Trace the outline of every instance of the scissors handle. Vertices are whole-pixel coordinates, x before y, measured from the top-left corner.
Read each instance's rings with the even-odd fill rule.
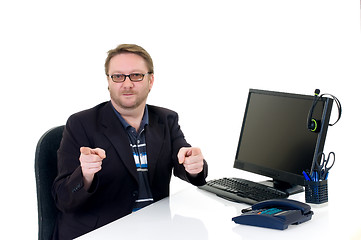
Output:
[[[324,163],[323,161],[322,166],[323,164],[322,169],[323,167],[322,171],[323,171],[322,175],[322,179],[326,180],[328,177],[329,170],[332,168],[335,162],[335,154],[334,152],[330,152],[328,155],[327,159],[324,159]],[[331,154],[333,156],[332,163],[328,168],[328,164],[331,158]]]
[[[322,152],[318,154],[316,160],[312,166],[313,172],[311,172],[312,176],[312,180],[315,181],[326,180],[328,177],[329,171],[333,166],[335,162],[335,154],[334,152],[330,152],[326,158],[325,154]],[[332,160],[332,164],[330,166],[329,163],[332,157],[333,158]],[[320,159],[319,161],[317,160]]]
[[[325,169],[327,169],[327,171],[332,168],[335,162],[335,154],[334,152],[330,152],[328,155],[327,159],[325,163]],[[333,157],[331,166],[327,167],[328,164],[331,158],[331,154]]]

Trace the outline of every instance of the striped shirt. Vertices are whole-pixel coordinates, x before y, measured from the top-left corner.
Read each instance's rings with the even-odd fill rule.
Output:
[[[153,203],[153,199],[149,184],[148,172],[147,157],[146,146],[145,131],[145,127],[149,122],[147,105],[144,112],[143,118],[140,125],[139,131],[137,133],[136,129],[126,122],[124,118],[113,108],[116,114],[126,131],[128,135],[130,146],[132,148],[133,154],[134,159],[138,174],[139,186],[139,194],[134,206],[133,211],[136,211],[152,203]]]

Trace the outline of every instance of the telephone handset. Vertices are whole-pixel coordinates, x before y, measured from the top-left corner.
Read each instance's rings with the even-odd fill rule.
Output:
[[[287,199],[275,199],[273,200],[268,200],[254,204],[251,208],[243,209],[242,211],[242,215],[232,218],[235,223],[247,225],[263,227],[282,230],[287,229],[289,225],[294,224],[300,224],[309,220],[312,218],[313,213],[310,206],[304,203],[298,201]]]

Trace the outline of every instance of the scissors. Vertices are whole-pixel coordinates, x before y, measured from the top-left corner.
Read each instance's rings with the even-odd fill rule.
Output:
[[[322,152],[323,153],[319,153],[317,159],[321,156],[320,162],[316,161],[315,162],[316,175],[317,177],[316,181],[321,180],[326,180],[328,176],[329,171],[333,166],[335,162],[335,154],[336,153],[332,152],[329,153],[327,158],[326,158],[324,153]],[[330,166],[329,162],[332,161],[332,163]]]

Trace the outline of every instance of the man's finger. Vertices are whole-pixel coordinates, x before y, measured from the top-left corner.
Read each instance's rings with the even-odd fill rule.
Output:
[[[93,149],[93,150],[95,153],[96,154],[101,158],[103,159],[107,157],[106,156],[105,150],[104,150],[100,148],[95,148],[97,149]]]
[[[180,164],[183,164],[185,160],[185,158],[191,156],[192,154],[192,149],[190,148],[186,148],[184,147],[180,149],[178,153],[178,160]]]
[[[86,155],[90,155],[91,153],[91,148],[87,147],[81,147],[80,149],[80,153]]]
[[[89,155],[94,154],[92,155],[97,155],[102,159],[104,159],[106,156],[105,151],[103,149],[99,148],[92,149],[88,147],[81,147],[80,149],[80,153],[85,155]]]

